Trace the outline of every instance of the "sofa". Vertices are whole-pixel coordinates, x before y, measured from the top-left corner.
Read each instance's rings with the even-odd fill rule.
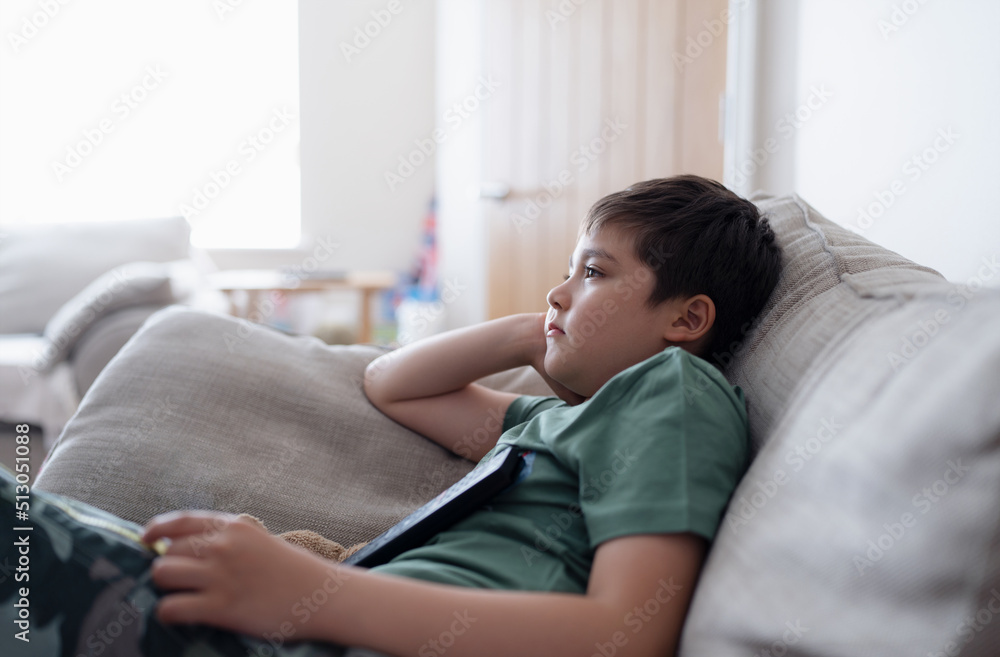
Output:
[[[11,424],[26,422],[41,428],[50,447],[101,369],[151,314],[166,306],[184,302],[219,311],[225,308],[221,293],[210,294],[201,277],[215,268],[204,253],[190,246],[190,224],[182,217],[106,222],[52,223],[0,228],[0,420]]]
[[[995,254],[984,253],[976,277],[955,283],[822,217],[798,195],[751,198],[766,213],[784,250],[783,275],[765,309],[744,328],[743,340],[711,358],[746,395],[754,459],[734,493],[697,585],[679,650],[683,657],[950,655],[993,657],[1000,653],[1000,306]],[[386,350],[373,345],[329,346],[312,337],[294,337],[232,319],[170,306],[151,317],[100,374],[69,421],[36,482],[36,487],[74,497],[136,522],[176,508],[205,508],[254,514],[273,532],[307,528],[347,545],[372,538],[464,475],[474,465],[386,418],[368,403],[361,388],[365,364]],[[486,377],[483,384],[527,394],[551,394],[534,370],[522,368]]]

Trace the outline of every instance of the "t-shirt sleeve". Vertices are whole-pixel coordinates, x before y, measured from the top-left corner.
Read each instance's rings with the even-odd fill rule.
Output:
[[[743,392],[730,386],[720,374],[709,375],[710,364],[700,368],[681,358],[674,366],[658,368],[654,376],[640,376],[621,389],[617,398],[605,400],[604,413],[596,413],[588,430],[591,438],[580,443],[580,501],[592,548],[609,539],[629,534],[692,532],[712,541],[730,497],[747,467],[749,444]],[[608,413],[608,406],[626,406],[627,413]]]
[[[546,409],[565,403],[560,398],[553,396],[541,396],[523,395],[514,399],[509,406],[505,414],[502,433],[520,424],[528,421]]]

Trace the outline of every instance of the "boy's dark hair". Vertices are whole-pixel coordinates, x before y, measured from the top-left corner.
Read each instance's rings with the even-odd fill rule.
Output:
[[[753,203],[739,196],[718,182],[695,175],[681,175],[668,178],[647,180],[606,196],[593,205],[581,225],[581,233],[590,234],[604,226],[623,229],[634,238],[634,252],[638,259],[655,272],[658,281],[646,305],[653,307],[668,299],[705,294],[713,300],[716,308],[716,319],[707,345],[699,355],[721,367],[727,363],[768,299],[778,280],[781,268],[781,252],[768,221]]]

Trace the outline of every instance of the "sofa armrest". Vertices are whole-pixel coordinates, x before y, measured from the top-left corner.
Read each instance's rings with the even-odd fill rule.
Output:
[[[87,502],[131,521],[144,523],[155,514],[177,509],[196,508],[249,513],[262,519],[272,533],[307,528],[347,545],[371,539],[466,474],[475,465],[389,419],[368,402],[361,385],[365,365],[386,349],[371,345],[330,346],[313,337],[295,337],[241,320],[172,306],[153,314],[101,373],[64,430],[36,482],[37,487]],[[542,379],[529,367],[485,379],[484,383],[534,394],[550,394]]]
[[[135,262],[117,267],[98,277],[63,305],[47,323],[44,334],[51,344],[46,354],[46,368],[66,359],[79,338],[92,326],[103,318],[119,310],[137,305],[166,305],[172,303],[175,299],[171,286],[169,266],[163,263]]]
[[[79,335],[68,357],[78,398],[82,399],[99,374],[117,353],[140,328],[149,317],[164,307],[163,305],[134,305],[109,314],[96,321],[83,333]]]

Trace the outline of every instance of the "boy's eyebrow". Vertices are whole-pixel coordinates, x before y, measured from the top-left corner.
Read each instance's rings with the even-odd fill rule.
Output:
[[[588,257],[595,257],[607,259],[616,264],[619,264],[618,260],[608,252],[602,249],[587,248],[583,250],[581,254],[584,259]],[[569,260],[569,268],[573,269],[573,257],[571,253]]]

